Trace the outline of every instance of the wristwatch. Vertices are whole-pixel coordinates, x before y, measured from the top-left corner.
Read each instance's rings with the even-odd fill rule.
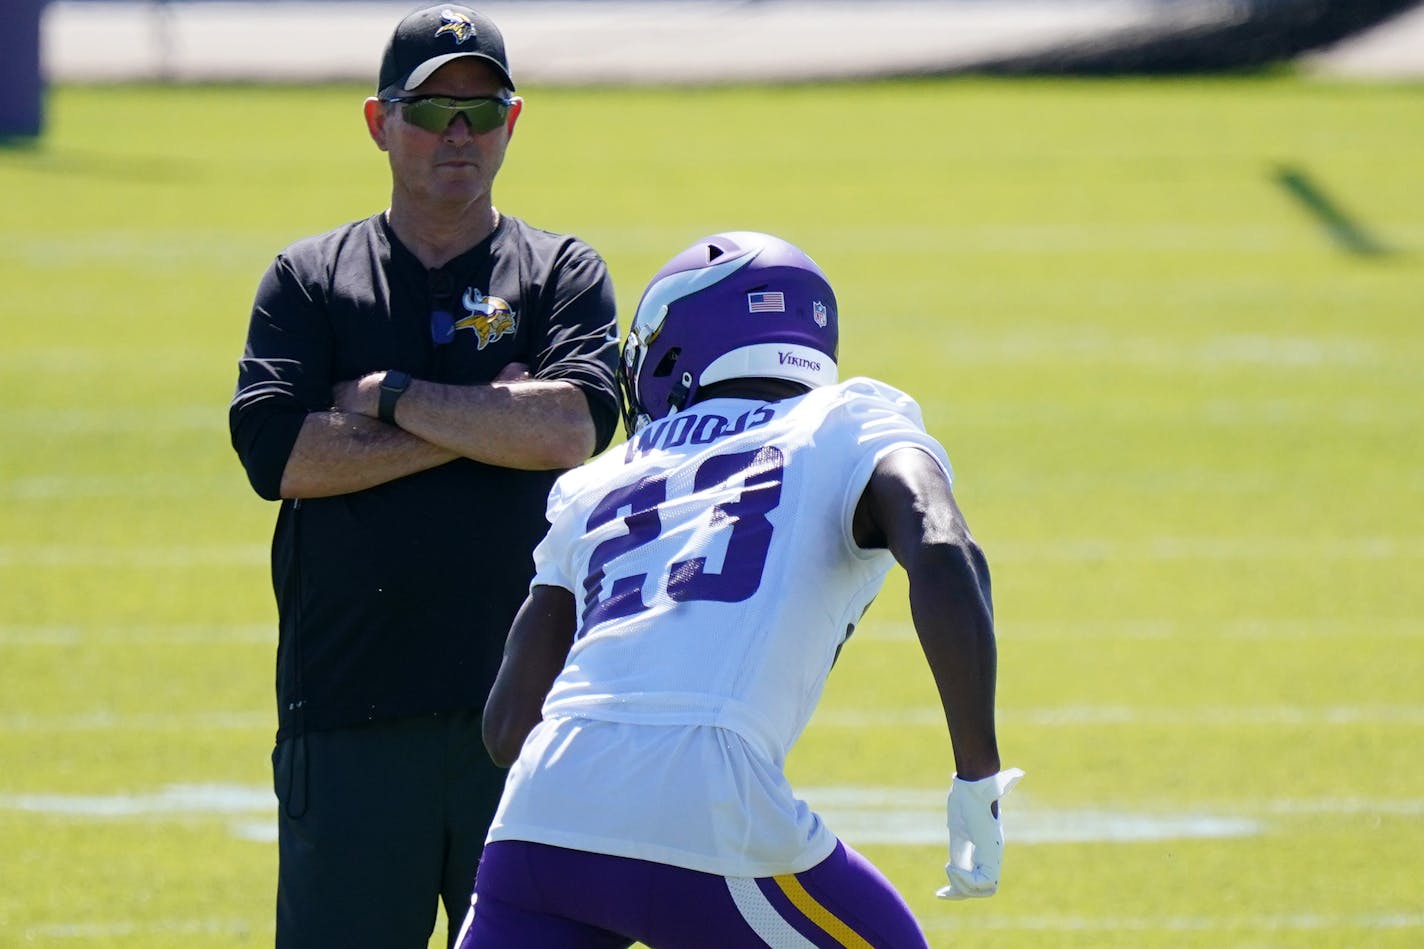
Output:
[[[394,415],[397,402],[407,389],[412,381],[408,373],[397,370],[387,370],[380,385],[378,408],[378,416],[381,421],[391,424],[396,424]]]

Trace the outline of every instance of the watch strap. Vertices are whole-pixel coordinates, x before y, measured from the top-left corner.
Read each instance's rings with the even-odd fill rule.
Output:
[[[379,388],[378,415],[381,421],[391,424],[395,424],[395,410],[397,402],[410,385],[411,378],[408,373],[397,370],[389,370],[385,374]]]

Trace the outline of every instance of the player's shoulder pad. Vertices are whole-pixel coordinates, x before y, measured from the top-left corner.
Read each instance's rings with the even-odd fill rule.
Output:
[[[901,416],[908,420],[918,429],[924,430],[923,414],[917,402],[905,392],[887,383],[867,377],[854,377],[814,392],[824,393],[832,410],[838,409],[853,417],[870,417]]]
[[[947,477],[953,482],[953,469],[943,445],[927,431],[920,407],[912,397],[893,386],[875,379],[856,377],[831,387],[814,390],[832,401],[825,404],[826,418],[834,428],[852,439],[857,451],[869,452],[877,456],[894,447],[912,446],[922,449],[937,461]]]

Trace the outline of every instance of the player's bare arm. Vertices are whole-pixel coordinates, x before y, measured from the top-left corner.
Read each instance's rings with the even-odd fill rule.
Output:
[[[576,609],[572,593],[560,587],[537,585],[531,591],[512,625],[497,678],[485,705],[482,723],[483,739],[490,757],[498,766],[507,767],[516,759],[525,740],[540,719],[543,700],[565,663],[576,630]]]
[[[997,663],[987,562],[972,537],[954,499],[947,476],[929,455],[915,449],[900,449],[881,459],[858,506],[853,527],[858,544],[887,547],[907,572],[912,618],[937,686],[950,731],[956,771],[947,800],[949,858],[945,866],[948,884],[937,889],[937,897],[948,900],[989,897],[998,891],[1004,842],[997,803],[1024,775],[1019,769],[1000,770],[994,720],[994,699]]]
[[[567,382],[531,380],[520,364],[513,364],[489,385],[452,385],[413,379],[395,406],[394,417],[399,428],[456,455],[500,467],[533,470],[568,468],[584,462],[593,452],[597,436],[586,398],[577,387]],[[375,418],[378,414],[379,392],[385,373],[372,373],[353,383],[337,386],[337,406]]]
[[[887,547],[908,574],[912,619],[934,677],[950,731],[957,773],[968,781],[993,775],[1001,769],[994,724],[996,657],[988,564],[971,536],[944,472],[926,452],[907,447],[891,453],[879,462],[857,508],[854,527],[856,541],[863,547]]]

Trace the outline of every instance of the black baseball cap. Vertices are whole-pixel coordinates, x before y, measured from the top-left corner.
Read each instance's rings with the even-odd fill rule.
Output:
[[[396,27],[384,51],[378,79],[377,93],[381,95],[415,89],[446,62],[466,57],[484,60],[492,66],[512,91],[515,87],[509,68],[502,34],[490,19],[466,6],[446,3],[423,8],[410,13]]]

